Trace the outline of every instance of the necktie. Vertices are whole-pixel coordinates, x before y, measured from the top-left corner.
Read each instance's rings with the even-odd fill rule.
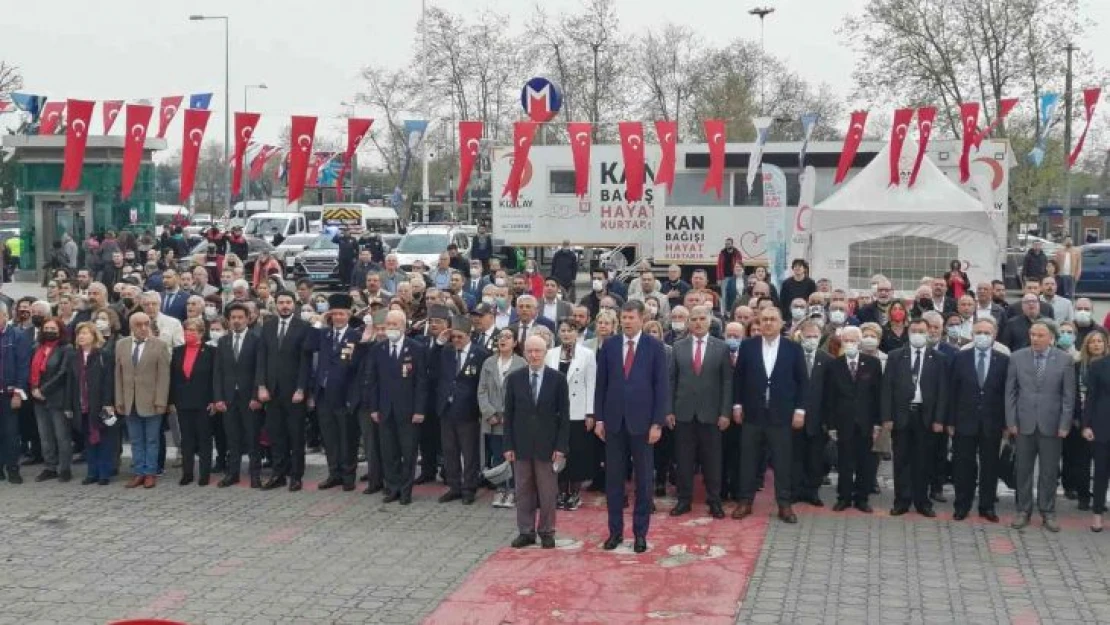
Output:
[[[814,362],[814,357],[812,353],[807,353],[806,356],[807,372],[807,376],[811,376]]]
[[[977,372],[977,376],[979,384],[981,388],[984,386],[986,377],[986,352],[981,351],[978,353]]]
[[[536,402],[538,401],[539,389],[539,377],[538,373],[534,372],[531,375],[531,389],[533,401]]]
[[[241,341],[241,333],[234,333],[233,352],[235,360],[238,361],[240,353]]]
[[[628,377],[631,371],[633,364],[635,353],[635,342],[632,340],[627,340],[627,350],[624,361],[623,367],[623,371],[626,378]]]
[[[521,324],[521,331],[519,339],[518,344],[522,347],[528,335],[528,324]]]
[[[1046,357],[1042,354],[1038,354],[1036,357],[1036,374],[1038,381],[1042,379],[1044,375],[1046,363]]]
[[[170,293],[166,299],[163,304],[163,312],[168,312],[173,302],[174,294]]]
[[[143,341],[136,341],[133,349],[132,358],[133,366],[137,367],[139,362],[140,355],[140,351]]]
[[[920,373],[921,359],[921,353],[920,349],[914,349],[914,356],[912,372],[913,382],[915,389],[917,385]]]
[[[280,346],[284,339],[287,329],[288,320],[282,319],[279,326],[278,339],[278,345]]]
[[[398,348],[396,344],[393,344],[392,347],[391,351],[392,351],[391,355],[394,360],[398,360]]]
[[[850,360],[849,363],[850,372],[853,382],[856,378],[857,370],[857,362],[854,360]]]
[[[703,356],[702,347],[702,340],[698,339],[696,342],[696,347],[693,360],[693,367],[695,374],[700,375],[702,367]]]

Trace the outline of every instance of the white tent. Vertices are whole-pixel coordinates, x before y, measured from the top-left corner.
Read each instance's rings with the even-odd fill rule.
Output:
[[[913,292],[923,276],[941,277],[955,258],[961,260],[973,285],[978,281],[998,278],[1001,272],[1000,245],[984,205],[947,178],[927,156],[923,160],[914,187],[908,188],[908,179],[917,150],[917,142],[906,140],[900,162],[901,185],[890,186],[889,144],[868,165],[838,191],[816,206],[812,216],[809,260],[814,278],[828,278],[834,284],[856,289],[868,289],[872,275],[881,273],[891,279],[895,290]]]

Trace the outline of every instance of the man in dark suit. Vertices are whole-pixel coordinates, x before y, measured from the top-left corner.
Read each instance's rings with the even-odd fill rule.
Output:
[[[440,364],[440,353],[445,347],[450,348],[447,337],[450,315],[446,307],[435,305],[428,308],[425,333],[412,337],[426,349],[425,360],[426,364],[427,388],[425,419],[419,426],[419,451],[420,473],[413,483],[418,485],[435,481],[437,472],[440,466],[441,444],[441,430],[438,412],[436,405],[438,391],[435,382]],[[439,344],[438,338],[444,336],[444,344]]]
[[[727,345],[722,340],[709,336],[711,311],[706,307],[698,306],[691,311],[689,317],[690,335],[676,342],[671,351],[670,382],[670,407],[666,418],[668,427],[674,430],[677,461],[678,500],[670,516],[680,516],[691,511],[695,465],[700,464],[705,485],[707,502],[711,516],[721,520],[725,515],[720,498],[722,469],[722,432],[729,427],[732,399],[732,368]]]
[[[966,519],[975,495],[977,476],[979,488],[979,516],[995,523],[999,520],[995,510],[1001,440],[1005,429],[1005,391],[1009,357],[993,349],[998,327],[993,317],[984,317],[975,322],[973,328],[973,348],[963,350],[956,356],[951,365],[949,404],[947,423],[948,434],[953,437],[953,467],[956,494],[953,519],[958,520]]]
[[[187,302],[190,295],[179,287],[179,276],[173,268],[167,268],[163,273],[163,283],[164,291],[161,302],[161,313],[183,322],[187,315]]]
[[[463,285],[463,292],[468,294],[474,303],[481,302],[484,288],[491,283],[490,278],[484,275],[483,267],[481,261],[471,257],[469,273]]]
[[[550,320],[539,316],[539,312],[537,299],[531,295],[526,294],[518,297],[516,303],[516,309],[518,316],[517,323],[508,326],[517,338],[517,352],[522,354],[525,341],[533,327],[538,324],[548,328],[555,335],[557,326]]]
[[[22,484],[23,480],[20,474],[19,453],[19,418],[18,413],[23,403],[30,405],[31,401],[26,401],[26,389],[32,356],[32,348],[26,332],[13,325],[9,326],[9,307],[0,303],[0,471],[6,471],[7,480],[12,484]],[[4,477],[0,472],[0,480]]]
[[[930,461],[929,496],[933,501],[943,503],[947,501],[943,493],[943,485],[951,478],[951,470],[949,460],[949,436],[946,430],[933,433],[933,453]],[[920,316],[927,322],[927,345],[945,357],[946,364],[950,367],[954,358],[960,352],[959,348],[945,340],[945,320],[946,316],[932,309]],[[947,418],[947,406],[940,406],[941,414]],[[948,380],[951,372],[947,370],[943,379]]]
[[[224,426],[228,443],[229,456],[225,474],[218,484],[221,488],[230,486],[239,482],[242,456],[246,451],[249,458],[248,468],[251,488],[261,488],[261,459],[259,441],[259,420],[256,412],[262,408],[257,395],[257,375],[260,339],[247,328],[248,310],[244,304],[234,303],[227,307],[226,313],[231,331],[221,338],[217,345],[217,354],[214,377],[214,396],[216,410],[224,413]]]
[[[301,491],[305,465],[306,397],[311,369],[312,328],[296,314],[295,294],[285,291],[276,295],[277,317],[269,317],[262,326],[257,377],[259,399],[266,405],[266,430],[270,440],[274,466],[273,476],[263,485],[263,491],[285,486],[288,477],[290,491]]]
[[[504,459],[513,463],[515,483],[518,536],[512,543],[512,548],[521,548],[534,544],[538,533],[543,549],[555,548],[554,531],[558,493],[558,473],[564,465],[569,448],[570,423],[569,416],[569,392],[566,378],[556,370],[544,365],[547,347],[543,337],[529,337],[524,350],[528,366],[515,371],[505,380],[504,401]]]
[[[367,379],[358,381],[365,393],[363,402],[379,429],[385,490],[384,503],[399,501],[402,506],[411,504],[419,425],[423,423],[427,393],[427,380],[426,349],[418,342],[403,335],[408,322],[403,312],[394,310],[387,313],[385,323],[387,341],[371,344],[367,356]]]
[[[842,511],[853,505],[861,512],[869,513],[873,511],[868,501],[873,480],[872,446],[881,431],[881,419],[880,415],[882,366],[877,357],[860,353],[861,334],[858,328],[846,327],[841,331],[842,355],[830,363],[824,382],[824,394],[825,420],[830,433],[836,436],[838,465],[838,496],[833,511]]]
[[[822,329],[814,319],[807,319],[800,324],[799,329],[806,366],[807,375],[805,407],[805,427],[793,433],[792,457],[793,461],[791,490],[794,502],[803,502],[818,507],[825,506],[818,493],[825,474],[825,455],[827,440],[825,417],[824,390],[829,368],[834,359],[828,352],[819,348],[822,336]]]
[[[328,300],[327,327],[317,331],[316,407],[328,465],[328,478],[318,485],[318,489],[324,490],[341,485],[344,491],[354,491],[359,433],[359,426],[355,412],[359,398],[359,388],[355,381],[363,353],[358,347],[361,340],[360,331],[349,327],[352,298],[346,294],[332,294]]]
[[[438,498],[441,504],[460,499],[466,506],[474,503],[479,480],[480,428],[480,412],[477,400],[477,392],[482,364],[489,354],[485,349],[471,343],[470,334],[472,329],[469,319],[464,316],[455,316],[451,323],[451,345],[440,350],[439,366],[436,372],[437,410],[440,421],[445,480],[449,490]]]
[[[1011,353],[1030,346],[1029,332],[1034,322],[1038,320],[1051,318],[1051,314],[1045,316],[1041,308],[1044,303],[1039,300],[1037,296],[1031,293],[1027,293],[1020,299],[1020,305],[1012,306],[1010,310],[1010,315],[1006,322],[999,341],[1008,347]]]
[[[945,417],[942,411],[946,403],[947,379],[947,364],[944,356],[927,346],[927,323],[921,319],[913,319],[908,327],[909,345],[892,351],[889,355],[882,387],[881,411],[884,427],[893,427],[895,499],[890,515],[899,516],[908,512],[912,504],[922,516],[936,517],[928,495],[928,484],[931,460],[935,444],[933,434],[943,429]]]
[[[645,308],[642,301],[629,301],[624,304],[621,311],[622,336],[609,338],[598,350],[597,382],[595,387],[596,433],[605,443],[606,489],[609,536],[604,544],[604,550],[613,550],[623,542],[626,467],[627,459],[631,454],[635,484],[635,501],[633,515],[634,551],[640,553],[646,552],[652,502],[653,460],[652,446],[661,438],[669,403],[668,365],[665,349],[661,342],[642,332]]]
[[[743,519],[750,515],[758,478],[760,462],[769,447],[772,465],[776,468],[774,478],[775,493],[780,521],[792,524],[798,521],[792,508],[791,481],[792,430],[802,430],[805,425],[805,408],[806,362],[802,348],[797,344],[782,337],[783,322],[780,309],[768,306],[759,312],[759,336],[748,339],[742,344],[734,375],[733,420],[741,425],[741,500],[731,516],[735,519]]]

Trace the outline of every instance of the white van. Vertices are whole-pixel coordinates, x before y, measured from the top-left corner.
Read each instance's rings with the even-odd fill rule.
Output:
[[[353,233],[360,233],[366,231],[383,235],[400,235],[403,231],[400,219],[395,209],[391,207],[352,203],[336,203],[323,205],[321,213],[321,229],[346,227]]]
[[[228,226],[242,226],[246,224],[247,219],[253,215],[270,211],[270,203],[266,200],[251,200],[247,201],[241,201],[234,204],[230,212]]]
[[[190,216],[190,211],[186,206],[155,203],[155,214],[154,218],[155,228],[155,235],[160,237],[164,228],[173,224],[176,219],[183,218],[187,220]]]
[[[306,218],[302,213],[290,212],[264,212],[254,214],[247,218],[243,234],[264,239],[269,243],[273,243],[274,236],[278,234],[285,238],[295,234],[304,233],[308,231]]]

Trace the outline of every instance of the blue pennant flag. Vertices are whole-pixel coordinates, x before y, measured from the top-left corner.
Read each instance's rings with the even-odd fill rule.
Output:
[[[1059,93],[1049,92],[1041,95],[1039,100],[1040,120],[1040,132],[1037,138],[1035,146],[1027,156],[1027,161],[1038,167],[1042,164],[1045,154],[1047,137],[1059,103]]]
[[[199,93],[190,95],[189,104],[189,109],[202,109],[207,110],[209,108],[213,94],[211,93]]]
[[[32,122],[37,122],[42,108],[45,104],[47,100],[47,96],[12,92],[10,97],[14,105],[22,110],[31,114],[32,118]]]
[[[405,120],[403,123],[404,133],[406,140],[406,148],[410,153],[418,147],[422,140],[428,125],[428,120]]]
[[[819,119],[819,114],[815,113],[806,113],[801,116],[801,122],[804,134],[803,143],[799,155],[799,168],[804,170],[805,162],[805,158],[809,142],[814,129]]]

